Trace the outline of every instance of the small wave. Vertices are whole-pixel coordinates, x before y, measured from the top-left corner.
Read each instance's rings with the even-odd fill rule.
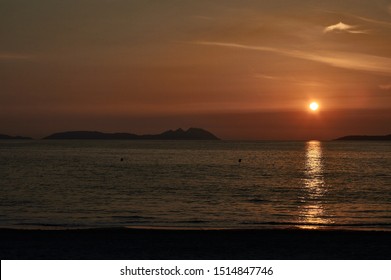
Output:
[[[205,224],[210,223],[209,221],[201,220],[187,220],[183,221],[179,221],[174,223],[183,224]]]
[[[376,177],[387,177],[385,178],[391,177],[391,175],[389,174],[378,173],[378,174],[373,175]]]
[[[264,203],[271,202],[269,200],[259,199],[251,199],[247,200],[247,202],[256,203]]]
[[[29,226],[70,226],[69,224],[65,224],[53,223],[19,223],[16,225]]]
[[[79,228],[84,227],[83,225],[79,224],[58,223],[27,223],[21,222],[23,223],[18,223],[15,225],[20,226],[34,227],[43,228]]]
[[[266,222],[243,222],[239,224],[248,225],[263,225],[284,226],[310,226],[329,227],[391,227],[391,223],[331,223],[333,224],[327,223],[307,223],[285,222],[277,222],[270,221]]]
[[[125,220],[127,221],[120,221],[115,224],[117,224],[122,226],[123,225],[138,224],[151,224],[151,222],[149,221],[138,220],[136,221],[131,221]]]
[[[122,215],[113,215],[115,216],[110,216],[114,219],[122,219],[139,220],[148,220],[155,219],[154,217],[150,217],[135,215],[128,215],[130,216]]]

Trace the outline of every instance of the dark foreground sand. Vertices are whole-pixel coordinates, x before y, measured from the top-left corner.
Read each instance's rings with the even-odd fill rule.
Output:
[[[134,229],[100,229],[78,230],[20,230],[0,229],[0,259],[7,259],[168,259],[301,259],[391,259],[391,232],[327,231],[309,230],[168,230]]]

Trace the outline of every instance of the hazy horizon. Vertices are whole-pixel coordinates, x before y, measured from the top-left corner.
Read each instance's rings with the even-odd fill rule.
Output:
[[[75,130],[93,130],[106,132],[157,133],[170,129],[196,127],[203,128],[226,140],[328,140],[352,134],[385,135],[391,131],[391,2],[383,0],[360,2],[349,0],[316,1],[312,0],[240,1],[236,0],[188,1],[169,0],[165,1],[83,0],[78,1],[40,0],[0,0],[0,34],[2,41],[0,48],[0,133],[40,138],[56,132]],[[318,102],[319,108],[315,113],[307,106],[314,101]]]

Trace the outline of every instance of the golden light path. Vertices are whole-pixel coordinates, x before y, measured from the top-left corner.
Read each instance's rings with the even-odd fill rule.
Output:
[[[306,152],[305,173],[306,177],[304,181],[306,195],[302,198],[303,202],[300,213],[301,221],[304,225],[300,228],[313,229],[319,228],[319,226],[333,223],[330,219],[325,218],[325,214],[323,197],[326,192],[326,188],[323,176],[322,142],[318,141],[310,141],[306,143]]]

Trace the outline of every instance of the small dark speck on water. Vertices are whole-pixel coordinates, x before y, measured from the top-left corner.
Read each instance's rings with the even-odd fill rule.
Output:
[[[125,159],[121,158],[120,161],[123,161]]]
[[[240,163],[242,160],[243,159],[239,159],[238,162]]]

